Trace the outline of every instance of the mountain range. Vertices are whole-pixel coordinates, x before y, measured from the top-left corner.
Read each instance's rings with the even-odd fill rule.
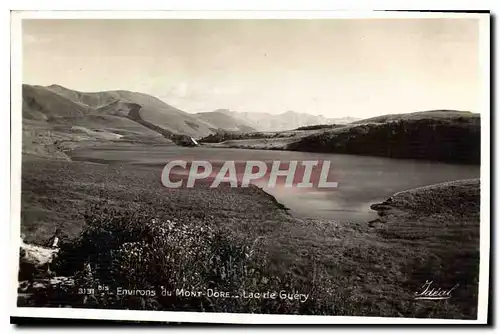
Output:
[[[360,119],[358,118],[349,117],[337,118],[329,118],[319,115],[313,115],[305,113],[300,113],[292,111],[288,111],[280,114],[275,114],[256,112],[239,112],[226,109],[219,109],[210,113],[201,113],[197,115],[216,115],[225,115],[234,120],[245,128],[252,128],[258,131],[281,131],[292,130],[300,127],[323,124],[346,124]]]
[[[280,114],[238,112],[222,109],[211,112],[191,114],[174,107],[151,95],[123,90],[86,93],[68,89],[59,85],[43,86],[23,85],[22,111],[23,115],[23,153],[41,157],[69,159],[69,152],[76,148],[106,144],[112,142],[150,144],[180,143],[190,137],[211,143],[227,140],[229,145],[265,148],[270,145],[275,149],[283,149],[314,152],[375,155],[402,158],[424,159],[465,163],[478,163],[480,155],[480,115],[465,111],[447,110],[435,110],[404,114],[394,114],[359,120],[350,117],[333,119],[290,111]]]
[[[135,134],[145,134],[152,135],[144,127],[167,137],[172,134],[182,134],[195,137],[203,137],[215,132],[219,129],[230,131],[250,132],[255,131],[273,131],[290,130],[301,126],[338,123],[343,124],[356,120],[352,118],[330,119],[324,117],[290,111],[277,115],[266,113],[237,112],[223,109],[195,114],[191,114],[174,107],[153,96],[141,93],[122,90],[95,92],[89,93],[72,90],[59,85],[41,86],[24,84],[23,89],[23,118],[29,120],[49,123],[66,124],[81,126],[90,126],[90,130],[111,128],[119,131],[124,130],[130,131]]]
[[[81,92],[58,85],[43,86],[23,84],[22,88],[23,138],[23,151],[38,155],[57,155],[62,151],[87,144],[92,145],[96,142],[112,140],[161,143],[170,142],[181,136],[200,138],[216,133],[221,130],[235,132],[251,132],[269,130],[276,131],[314,124],[329,123],[333,120],[322,117],[292,112],[275,115],[264,113],[235,112],[224,109],[203,113],[191,114],[172,106],[153,96],[141,93],[124,90],[93,92]]]

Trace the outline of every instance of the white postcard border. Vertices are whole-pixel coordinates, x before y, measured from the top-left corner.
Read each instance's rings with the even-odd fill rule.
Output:
[[[11,13],[11,175],[10,264],[9,269],[11,280],[8,291],[11,308],[11,316],[24,317],[91,319],[174,322],[220,323],[273,324],[486,324],[487,320],[489,288],[490,214],[490,24],[490,14],[466,13],[355,11],[17,11]],[[20,228],[20,202],[22,117],[19,111],[22,107],[22,41],[21,20],[32,19],[333,19],[389,19],[437,18],[478,19],[480,24],[480,53],[482,84],[481,133],[481,177],[480,276],[479,283],[478,316],[477,320],[425,319],[411,318],[363,317],[292,315],[277,315],[234,313],[208,313],[194,312],[87,309],[17,307],[17,281]]]

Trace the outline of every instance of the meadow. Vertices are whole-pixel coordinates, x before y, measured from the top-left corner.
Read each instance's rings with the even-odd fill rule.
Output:
[[[101,164],[78,161],[58,161],[25,157],[23,161],[21,228],[27,242],[43,245],[58,226],[63,232],[61,252],[54,266],[57,276],[72,277],[76,283],[69,287],[50,286],[34,293],[33,298],[21,302],[29,306],[164,310],[187,310],[191,311],[375,316],[476,319],[479,254],[479,182],[472,181],[405,193],[375,207],[381,217],[372,223],[294,218],[270,196],[258,188],[210,188],[202,183],[195,188],[166,189],[160,185],[161,168],[123,164]],[[212,296],[162,296],[162,290],[173,291],[177,289],[196,291],[217,290],[240,296],[244,293],[279,292],[308,295],[307,301],[255,298],[219,298]],[[444,289],[460,283],[448,300],[415,300],[414,296],[428,279]],[[421,203],[429,199],[446,198],[423,211]],[[117,294],[118,289],[130,291],[152,291],[147,296],[140,293]]]

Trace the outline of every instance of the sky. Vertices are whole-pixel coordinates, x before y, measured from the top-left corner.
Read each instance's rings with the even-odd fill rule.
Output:
[[[206,112],[221,108],[249,112],[283,113],[289,110],[334,118],[349,116],[363,118],[392,113],[402,113],[438,109],[452,109],[479,112],[480,76],[478,44],[478,22],[474,19],[320,19],[298,20],[59,20],[24,19],[23,24],[23,83],[39,85],[59,84],[71,89],[88,92],[122,89],[150,94],[187,112]]]

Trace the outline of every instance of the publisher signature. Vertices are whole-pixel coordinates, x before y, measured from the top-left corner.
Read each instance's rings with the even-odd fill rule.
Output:
[[[415,299],[420,299],[420,300],[424,299],[429,300],[443,300],[451,298],[451,292],[456,289],[459,285],[457,282],[452,288],[448,289],[441,289],[440,287],[436,288],[432,287],[433,281],[426,280],[425,284],[421,288],[423,289],[420,291],[415,293]]]

